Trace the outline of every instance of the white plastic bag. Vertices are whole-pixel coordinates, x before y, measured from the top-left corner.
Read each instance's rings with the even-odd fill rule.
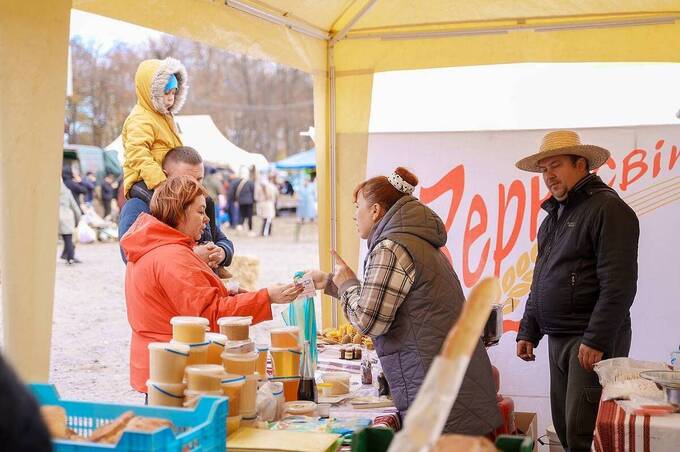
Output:
[[[273,389],[268,382],[258,390],[256,402],[257,412],[258,418],[262,421],[273,421],[277,419],[277,401],[273,393]]]
[[[93,228],[90,227],[85,219],[82,219],[79,223],[77,227],[77,239],[78,243],[85,244],[94,242],[96,239],[96,233]]]

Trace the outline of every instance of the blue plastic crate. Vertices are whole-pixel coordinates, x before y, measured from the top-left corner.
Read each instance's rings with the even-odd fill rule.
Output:
[[[202,397],[194,409],[159,407],[74,401],[61,399],[54,386],[49,384],[30,384],[30,388],[40,405],[58,405],[64,408],[67,414],[67,427],[86,438],[95,430],[102,425],[110,422],[126,411],[133,411],[136,415],[170,420],[175,425],[173,429],[164,427],[152,433],[132,432],[125,432],[117,445],[113,445],[77,442],[64,440],[53,440],[54,452],[111,451],[193,451],[210,452],[215,451],[224,452],[226,448],[226,421],[228,409],[228,399],[208,396]]]

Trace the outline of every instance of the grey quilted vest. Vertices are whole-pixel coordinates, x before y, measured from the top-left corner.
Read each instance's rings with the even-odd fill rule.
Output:
[[[395,405],[404,415],[414,400],[434,357],[438,354],[450,329],[460,314],[465,298],[458,278],[447,259],[440,249],[447,241],[445,226],[437,214],[411,196],[404,196],[392,207],[370,233],[368,240],[368,249],[372,250],[381,240],[389,239],[403,246],[409,253],[415,264],[415,282],[397,312],[396,316],[387,333],[376,338],[375,345],[385,375],[390,386]],[[475,350],[456,401],[446,424],[444,432],[473,435],[484,435],[495,429],[502,421],[496,400],[495,389],[489,358],[480,340]]]

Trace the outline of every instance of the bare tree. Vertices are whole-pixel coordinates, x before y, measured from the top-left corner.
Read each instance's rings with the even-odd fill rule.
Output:
[[[74,38],[71,43],[74,80],[74,93],[67,103],[66,118],[70,142],[105,146],[116,138],[128,113],[136,101],[134,75],[138,64],[142,59],[173,57],[182,61],[188,70],[190,87],[188,100],[182,114],[209,114],[225,136],[237,145],[251,152],[261,152],[270,160],[276,160],[310,146],[310,141],[298,135],[313,124],[312,83],[310,76],[294,69],[241,55],[237,55],[193,41],[164,35],[142,45],[134,46],[119,43],[106,50],[100,46]]]

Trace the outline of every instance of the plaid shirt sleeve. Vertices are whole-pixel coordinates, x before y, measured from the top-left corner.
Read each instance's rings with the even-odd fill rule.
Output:
[[[344,311],[351,324],[367,336],[374,337],[384,334],[388,331],[399,307],[410,290],[414,281],[415,271],[413,260],[404,247],[390,240],[383,240],[369,255],[364,274],[365,278],[363,284],[356,281],[348,287],[342,287],[340,300]]]

